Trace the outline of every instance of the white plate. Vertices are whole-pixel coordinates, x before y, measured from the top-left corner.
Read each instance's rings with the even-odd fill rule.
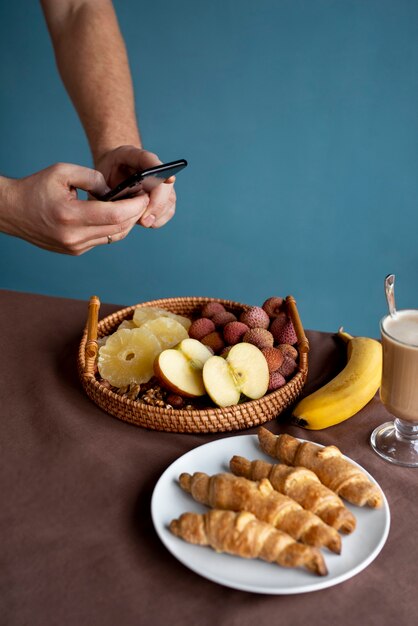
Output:
[[[170,521],[187,511],[203,512],[207,509],[181,490],[177,480],[181,473],[201,471],[211,474],[229,470],[229,460],[235,453],[251,460],[258,458],[273,462],[260,450],[257,435],[242,435],[220,439],[193,449],[172,463],[159,479],[154,490],[151,505],[152,518],[156,531],[164,545],[179,561],[195,572],[208,579],[231,588],[265,594],[292,594],[310,592],[333,586],[350,578],[366,568],[378,555],[387,539],[390,523],[390,513],[387,501],[383,494],[383,507],[376,509],[347,505],[357,518],[357,527],[351,535],[342,535],[342,554],[337,555],[324,549],[323,553],[328,569],[328,575],[321,577],[300,569],[289,569],[258,560],[249,560],[234,556],[217,553],[210,548],[189,544],[172,534],[168,528]],[[373,482],[378,484],[365,470],[361,468]]]

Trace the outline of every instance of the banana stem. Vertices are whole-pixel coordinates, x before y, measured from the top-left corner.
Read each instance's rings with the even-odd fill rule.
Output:
[[[341,326],[338,331],[338,336],[342,339],[347,343],[349,343],[353,338],[349,333],[345,332],[342,326]]]

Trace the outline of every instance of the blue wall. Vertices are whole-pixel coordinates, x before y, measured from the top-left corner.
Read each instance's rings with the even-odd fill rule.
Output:
[[[397,298],[399,307],[418,306],[418,71],[418,2],[414,0],[259,0],[167,1],[117,0],[115,5],[129,52],[137,98],[138,115],[145,146],[167,161],[185,157],[191,165],[177,180],[178,207],[175,219],[162,230],[137,229],[123,242],[95,250],[79,258],[54,255],[0,234],[1,287],[84,299],[96,292],[103,301],[127,305],[153,298],[180,295],[203,295],[223,297],[256,304],[275,293],[295,295],[305,327],[333,331],[343,324],[350,333],[378,335],[378,320],[385,311],[383,280],[387,272],[397,273]],[[13,177],[21,177],[60,160],[90,165],[90,155],[82,128],[60,82],[39,5],[26,0],[0,1],[0,123],[1,137],[0,172]]]

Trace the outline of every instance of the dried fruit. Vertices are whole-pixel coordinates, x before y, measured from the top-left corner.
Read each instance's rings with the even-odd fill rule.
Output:
[[[174,319],[167,317],[160,317],[148,321],[142,324],[141,328],[147,329],[157,337],[161,347],[161,350],[171,348],[178,344],[179,342],[188,337],[188,333],[184,326]]]
[[[257,306],[253,306],[248,309],[242,313],[240,317],[240,321],[246,324],[250,328],[261,328],[268,329],[270,323],[270,319],[266,312],[262,308]]]
[[[191,320],[184,316],[178,315],[164,309],[155,307],[139,307],[135,309],[133,316],[133,320],[137,327],[139,327],[144,323],[148,321],[162,317],[167,317],[173,319],[182,325],[187,331],[191,324]]]
[[[109,337],[105,345],[99,349],[98,360],[98,370],[102,378],[107,380],[116,387],[122,387],[134,383],[140,384],[149,381],[153,375],[153,362],[161,350],[160,342],[155,335],[145,328],[137,328],[132,330],[126,329],[118,330]]]

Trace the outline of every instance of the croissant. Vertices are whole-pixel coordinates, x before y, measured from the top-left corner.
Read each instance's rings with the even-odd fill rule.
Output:
[[[172,520],[169,527],[172,533],[190,543],[206,546],[210,546],[217,551],[239,556],[245,558],[257,558],[286,567],[303,567],[319,575],[327,575],[327,569],[322,555],[319,550],[296,542],[290,536],[267,523],[260,521],[252,513],[217,510],[211,510],[204,514],[190,513],[183,513],[179,519]]]
[[[382,506],[382,496],[380,490],[366,475],[363,471],[342,456],[341,451],[335,446],[322,447],[310,442],[301,442],[297,439],[287,434],[283,434],[276,436],[265,428],[259,427],[258,436],[261,447],[266,453],[289,465],[303,466],[313,471],[321,481],[325,485],[337,494],[351,503],[360,506],[369,506],[375,508]]]
[[[197,472],[192,475],[185,473],[181,474],[179,481],[183,490],[191,494],[193,498],[197,501],[217,509],[252,512],[259,520],[267,522],[287,533],[296,540],[315,547],[326,547],[339,554],[341,550],[341,538],[337,531],[326,524],[314,514],[303,509],[298,503],[274,490],[270,482],[266,479],[256,482],[228,473],[222,473],[211,476],[201,472]]]
[[[240,456],[234,456],[230,462],[230,468],[233,474],[257,481],[265,478],[269,479],[274,489],[298,502],[301,506],[315,514],[327,524],[340,531],[348,534],[355,530],[356,520],[353,514],[345,506],[340,498],[331,490],[324,486],[314,472],[302,467],[293,467],[283,464],[271,464],[261,460],[250,461]]]

